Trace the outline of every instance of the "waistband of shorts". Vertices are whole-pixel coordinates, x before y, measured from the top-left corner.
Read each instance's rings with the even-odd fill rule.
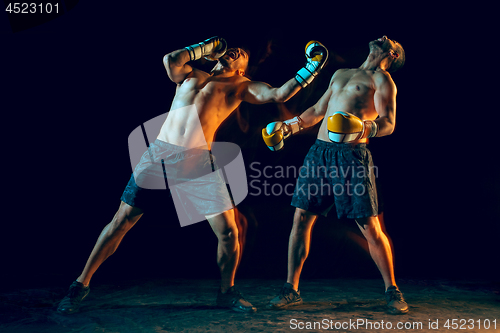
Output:
[[[317,138],[314,144],[316,146],[318,146],[326,149],[339,150],[349,150],[360,149],[364,149],[368,146],[367,145],[366,143],[346,143],[328,142],[318,139]]]
[[[208,150],[208,146],[202,146],[193,148],[189,148],[172,144],[158,139],[154,140],[154,144],[158,146],[170,150],[168,151],[178,152],[187,151],[194,152],[198,151],[202,152],[206,152]]]

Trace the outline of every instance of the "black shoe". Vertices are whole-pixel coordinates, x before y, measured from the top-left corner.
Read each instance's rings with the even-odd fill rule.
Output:
[[[284,309],[293,306],[302,304],[303,302],[300,296],[300,291],[296,291],[293,289],[293,285],[289,284],[290,283],[285,283],[280,292],[280,294],[273,299],[268,303],[266,307],[270,309]]]
[[[245,300],[240,292],[233,286],[226,291],[226,293],[222,293],[220,289],[219,289],[216,301],[217,306],[231,309],[238,312],[251,313],[258,311],[252,304]]]
[[[396,286],[390,286],[385,293],[387,304],[388,312],[391,314],[404,314],[409,312],[409,308],[403,297],[403,295]]]
[[[57,309],[58,312],[64,314],[72,314],[78,312],[80,305],[81,301],[89,294],[90,290],[89,286],[85,287],[80,282],[74,281],[71,285],[67,294],[60,303]]]

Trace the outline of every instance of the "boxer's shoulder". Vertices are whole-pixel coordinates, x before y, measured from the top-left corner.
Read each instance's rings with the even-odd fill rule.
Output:
[[[193,67],[193,71],[186,77],[188,78],[192,78],[205,79],[211,76],[210,75],[210,74],[204,71],[194,68]]]
[[[373,81],[375,85],[375,87],[388,87],[391,89],[395,90],[396,86],[389,72],[385,71],[376,71],[373,75]]]

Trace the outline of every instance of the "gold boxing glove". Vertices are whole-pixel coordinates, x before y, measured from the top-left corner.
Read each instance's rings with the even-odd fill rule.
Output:
[[[334,142],[342,143],[347,142],[351,142],[360,139],[375,137],[378,131],[378,125],[372,120],[362,120],[356,116],[347,112],[339,111],[327,118],[327,126],[329,139]]]
[[[284,139],[286,139],[292,135],[303,129],[302,126],[302,121],[299,116],[293,118],[283,122],[279,121],[270,123],[264,128],[262,129],[262,133],[263,139],[266,144],[270,150],[275,151],[282,149],[284,145]]]

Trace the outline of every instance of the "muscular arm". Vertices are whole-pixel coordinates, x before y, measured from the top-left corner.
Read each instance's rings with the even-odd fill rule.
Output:
[[[389,74],[380,73],[375,79],[375,86],[376,90],[374,96],[374,100],[375,108],[380,117],[375,120],[378,126],[377,138],[378,137],[389,135],[393,133],[395,127],[396,105],[396,99],[397,89],[392,79]]]
[[[323,119],[326,113],[328,108],[328,104],[332,94],[332,90],[331,86],[336,76],[344,70],[340,69],[335,72],[330,81],[328,88],[321,98],[319,99],[317,103],[304,111],[300,116],[303,122],[301,127],[305,128],[313,126]]]
[[[281,103],[285,102],[295,95],[301,88],[300,85],[294,77],[278,88],[275,88],[263,82],[253,81],[248,81],[241,84],[239,91],[240,99],[252,104],[262,104],[272,102]]]
[[[305,110],[300,116],[302,123],[302,127],[305,128],[313,126],[319,122],[323,119],[326,113],[328,106],[328,102],[330,99],[332,92],[330,86],[322,97],[318,101],[315,105],[312,106]]]
[[[181,49],[170,53],[164,56],[163,61],[165,67],[168,75],[171,80],[176,83],[181,83],[194,69],[186,63],[190,60],[189,52],[185,49]]]

